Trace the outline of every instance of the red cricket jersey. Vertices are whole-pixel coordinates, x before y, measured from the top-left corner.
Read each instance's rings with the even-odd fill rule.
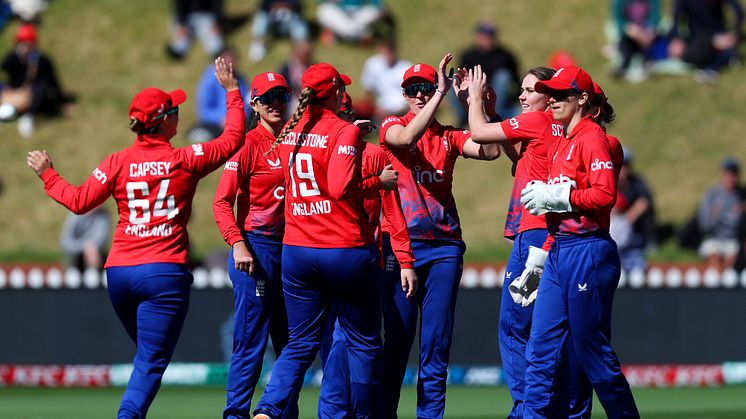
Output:
[[[333,110],[318,106],[310,105],[293,130],[289,132],[278,147],[285,177],[285,244],[316,248],[346,248],[373,244],[373,231],[364,209],[361,168],[362,162],[362,141],[360,131],[357,127],[339,118]]]
[[[226,163],[216,191],[213,203],[213,211],[215,219],[226,243],[231,246],[236,242],[244,240],[241,232],[249,232],[281,239],[284,232],[284,177],[278,149],[274,149],[265,157],[276,137],[261,124],[246,134],[244,146]],[[236,207],[235,217],[233,211],[234,203]]]
[[[228,92],[226,126],[222,135],[212,141],[175,149],[165,136],[151,134],[139,135],[132,146],[106,157],[94,170],[90,177],[80,186],[72,186],[52,169],[45,171],[41,176],[47,194],[76,214],[83,214],[103,203],[109,196],[113,196],[118,205],[119,219],[114,235],[112,246],[105,266],[130,266],[154,262],[177,263],[187,263],[189,246],[187,225],[191,212],[192,199],[199,179],[213,171],[241,146],[244,136],[245,118],[240,91]]]
[[[463,154],[463,147],[467,140],[471,138],[469,131],[442,125],[434,120],[413,148],[409,149],[389,146],[385,142],[386,133],[392,126],[399,125],[405,126],[415,117],[411,111],[402,117],[388,116],[381,122],[380,139],[382,147],[393,166],[399,173],[398,188],[401,199],[403,213],[407,222],[408,231],[411,239],[430,239],[461,240],[460,221],[452,191],[453,175],[456,159]]]
[[[406,224],[401,208],[401,202],[397,190],[384,190],[380,188],[380,181],[377,187],[379,192],[376,196],[363,200],[368,219],[372,227],[389,235],[392,249],[397,260],[403,269],[412,269],[415,258],[412,251]],[[362,173],[363,179],[378,177],[388,162],[385,152],[379,147],[374,144],[363,142]],[[380,249],[380,233],[378,242]]]
[[[521,192],[529,181],[547,179],[549,172],[549,162],[547,158],[547,153],[551,144],[564,135],[563,125],[553,120],[552,111],[523,113],[500,123],[501,127],[507,138],[512,143],[521,143],[520,159],[518,159],[504,232],[505,237],[511,239],[521,232],[533,229],[546,229],[546,221],[544,215],[532,215],[520,202]]]
[[[615,202],[617,190],[617,176],[612,158],[611,147],[606,135],[601,127],[592,121],[590,117],[584,117],[575,127],[568,137],[559,139],[549,151],[548,156],[551,162],[550,173],[547,184],[567,182],[575,182],[575,187],[570,194],[570,202],[573,208],[571,213],[546,213],[547,226],[551,235],[579,235],[601,230],[608,231],[611,210]]]

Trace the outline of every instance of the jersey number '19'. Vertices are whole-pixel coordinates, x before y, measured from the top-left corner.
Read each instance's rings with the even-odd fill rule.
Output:
[[[290,173],[292,188],[292,196],[297,197],[299,191],[301,197],[307,197],[320,195],[320,191],[315,177],[311,154],[307,153],[290,153],[289,159],[290,165]],[[296,187],[296,175],[298,180],[298,184]]]
[[[142,197],[149,197],[150,191],[147,182],[141,181],[136,182],[127,182],[126,186],[128,201],[128,205],[130,212],[129,221],[133,224],[144,224],[150,222],[151,218],[150,202],[146,198],[136,198],[135,192],[139,191]],[[167,196],[167,192],[170,181],[169,179],[162,179],[159,186],[159,191],[153,206],[152,214],[155,216],[167,216],[168,220],[172,219],[179,213],[179,209],[176,207],[174,194]],[[137,208],[141,210],[143,216],[138,216]]]

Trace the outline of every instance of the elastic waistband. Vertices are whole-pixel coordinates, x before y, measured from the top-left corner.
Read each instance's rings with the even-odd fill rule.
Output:
[[[260,234],[251,231],[243,233],[244,238],[248,240],[256,240],[265,242],[270,243],[282,244],[282,237]]]
[[[559,246],[574,246],[588,243],[590,241],[594,241],[598,240],[603,241],[612,241],[611,237],[607,231],[596,231],[590,233],[574,235],[567,235],[555,236],[552,247]]]

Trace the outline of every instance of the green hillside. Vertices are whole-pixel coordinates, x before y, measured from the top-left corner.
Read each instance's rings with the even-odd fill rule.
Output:
[[[655,193],[660,221],[679,223],[692,213],[704,189],[718,179],[718,163],[725,155],[734,155],[746,162],[746,149],[741,142],[746,129],[746,86],[743,68],[728,70],[715,85],[699,85],[689,77],[660,77],[635,85],[612,80],[601,51],[604,44],[603,27],[608,14],[606,1],[591,0],[461,1],[431,0],[389,0],[400,27],[401,56],[410,60],[436,64],[446,51],[457,53],[470,43],[473,26],[478,19],[489,18],[499,24],[503,41],[518,55],[522,68],[545,64],[549,55],[557,49],[569,50],[603,87],[617,110],[617,121],[610,130],[635,152],[637,169],[647,177]],[[204,65],[210,60],[197,43],[185,62],[173,63],[163,54],[170,20],[170,2],[54,0],[45,15],[39,46],[56,60],[63,85],[79,96],[77,113],[71,118],[38,122],[33,138],[18,137],[15,124],[0,124],[0,176],[6,184],[0,202],[0,260],[56,260],[58,234],[67,211],[44,195],[39,181],[25,165],[25,153],[32,148],[48,149],[60,173],[72,183],[80,183],[104,156],[129,145],[134,137],[127,127],[126,111],[133,93],[150,84],[164,89],[183,88],[191,94]],[[455,190],[471,260],[489,261],[506,254],[509,245],[500,237],[511,183],[508,164],[503,159],[491,163],[462,161],[457,164]],[[249,38],[250,14],[258,1],[226,1],[227,16],[239,23],[228,39],[241,53],[241,72],[250,75],[276,69],[290,50],[287,40],[276,42],[264,62],[250,66],[246,54]],[[223,243],[212,217],[210,201],[218,178],[215,173],[200,184],[194,204],[191,232],[195,251],[200,255]],[[354,78],[359,76],[363,60],[374,51],[372,47],[337,45],[326,49],[317,44],[316,60],[330,62]],[[183,135],[194,120],[193,100],[182,106],[181,134],[173,142],[178,146],[187,145]],[[0,36],[0,53],[5,53],[12,45],[13,23]],[[440,116],[441,122],[454,122],[447,106]],[[306,15],[313,16],[315,2],[307,1]],[[353,98],[360,88],[353,83]]]

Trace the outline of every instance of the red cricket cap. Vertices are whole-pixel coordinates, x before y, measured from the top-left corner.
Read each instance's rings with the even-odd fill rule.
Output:
[[[158,123],[157,119],[166,112],[176,107],[185,101],[187,97],[186,93],[180,89],[167,93],[157,88],[152,87],[148,87],[135,95],[131,103],[129,110],[129,118],[135,118],[142,123],[147,128],[153,127]]]
[[[601,87],[594,81],[592,82],[593,86],[593,94],[596,96],[600,96],[601,100],[602,100],[602,104],[606,102],[607,101],[607,97]]]
[[[418,63],[412,66],[405,71],[402,82],[401,87],[404,87],[410,84],[414,81],[417,80],[435,84],[437,81],[437,74],[435,68],[427,64]]]
[[[550,91],[575,90],[587,92],[590,96],[594,96],[594,90],[593,81],[588,73],[580,67],[563,67],[558,70],[551,79],[537,82],[535,86],[535,91],[539,93],[547,93]]]
[[[289,93],[290,90],[285,79],[281,74],[272,72],[267,72],[256,75],[253,79],[251,85],[251,99],[253,99],[264,94],[268,91],[274,88],[281,88]]]
[[[549,61],[549,66],[554,69],[557,70],[564,67],[577,67],[576,61],[574,57],[568,52],[563,50],[557,50],[550,56]]]
[[[16,43],[26,42],[33,43],[37,43],[37,32],[36,28],[33,24],[25,23],[18,28],[15,34],[15,39]]]
[[[351,84],[351,80],[349,76],[340,73],[331,65],[327,63],[318,63],[310,66],[305,70],[301,77],[301,88],[310,87],[314,92],[316,98],[322,98],[333,94],[335,89],[334,79],[339,80],[341,84],[346,86]]]

